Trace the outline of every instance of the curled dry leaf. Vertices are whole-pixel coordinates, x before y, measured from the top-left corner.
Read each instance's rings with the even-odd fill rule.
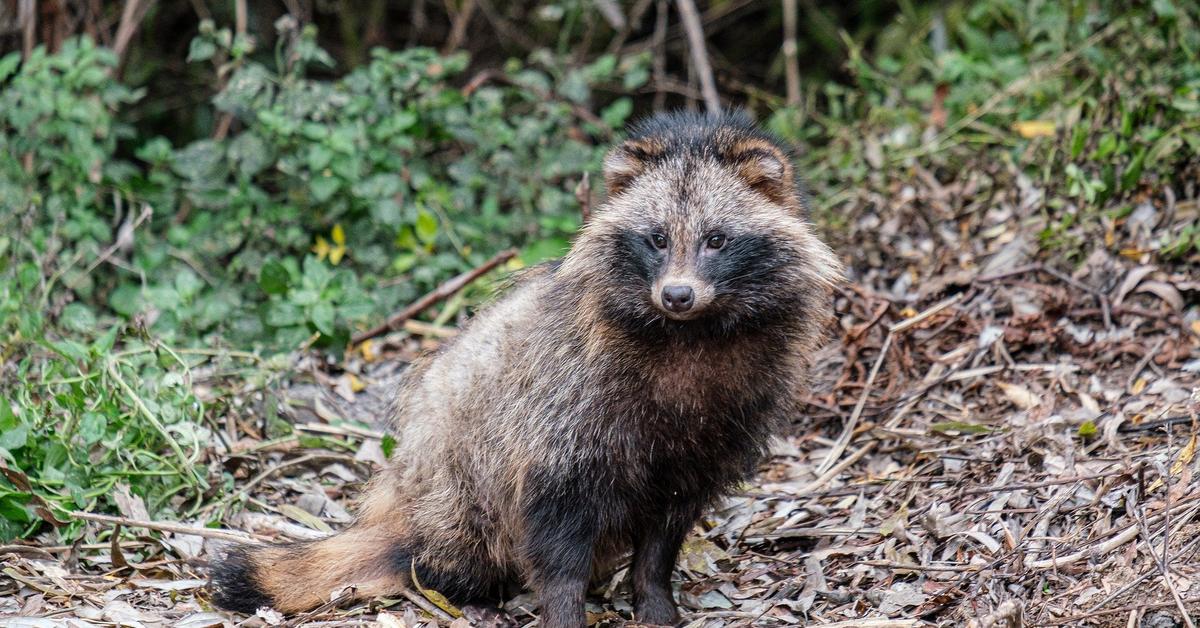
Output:
[[[1038,396],[1023,385],[1001,382],[997,382],[1007,399],[1019,408],[1023,410],[1029,410],[1039,406],[1041,402]]]

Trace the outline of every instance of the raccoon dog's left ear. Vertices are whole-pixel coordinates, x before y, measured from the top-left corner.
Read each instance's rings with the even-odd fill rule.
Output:
[[[615,196],[629,186],[635,178],[644,173],[651,161],[662,153],[662,147],[653,141],[644,139],[635,139],[626,141],[615,147],[606,155],[603,166],[603,170],[607,192],[609,196]]]
[[[797,195],[792,164],[785,153],[769,141],[758,139],[747,139],[736,143],[725,152],[724,159],[731,164],[737,173],[749,186],[763,194],[775,202],[784,205],[795,204]]]

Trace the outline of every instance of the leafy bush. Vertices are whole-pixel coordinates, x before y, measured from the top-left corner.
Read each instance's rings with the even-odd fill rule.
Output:
[[[931,47],[928,35],[939,4],[916,8],[882,34],[878,54],[872,57],[852,42],[849,67],[854,74],[854,88],[834,83],[823,86],[813,124],[796,127],[797,113],[781,108],[771,119],[776,130],[822,148],[812,152],[809,171],[822,189],[865,183],[871,171],[902,173],[914,163],[940,172],[944,180],[1001,155],[1046,191],[1046,211],[1051,225],[1043,236],[1044,245],[1071,251],[1083,242],[1063,239],[1061,233],[1077,219],[1100,223],[1103,209],[1181,183],[1179,175],[1200,167],[1200,129],[1195,122],[1200,100],[1200,10],[1195,5],[1165,1],[1146,3],[1065,3],[1015,0],[946,4],[942,17],[949,44],[939,55]],[[1200,242],[1190,232],[1181,243],[1160,243],[1168,256],[1200,252]],[[933,120],[940,108],[943,122]]]

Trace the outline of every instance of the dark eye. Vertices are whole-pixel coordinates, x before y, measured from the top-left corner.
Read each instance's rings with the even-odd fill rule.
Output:
[[[726,244],[726,236],[722,234],[716,234],[708,237],[706,244],[709,249],[720,249]]]
[[[663,234],[659,233],[653,233],[651,236],[651,241],[654,246],[659,249],[665,249],[667,245],[667,239]]]

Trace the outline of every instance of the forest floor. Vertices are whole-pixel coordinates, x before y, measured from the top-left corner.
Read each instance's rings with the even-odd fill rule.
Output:
[[[853,195],[842,207],[845,225],[833,239],[849,260],[852,276],[836,297],[837,320],[817,367],[807,414],[777,444],[755,479],[704,518],[686,543],[676,575],[684,625],[939,626],[1192,626],[1183,609],[1200,618],[1200,483],[1194,482],[1200,393],[1200,323],[1195,305],[1200,282],[1186,266],[1158,262],[1146,243],[1200,215],[1197,205],[1149,196],[1121,219],[1101,221],[1102,232],[1085,232],[1072,252],[1043,250],[1037,190],[1020,185],[982,195],[975,180],[944,183],[918,172],[907,185]],[[236,493],[217,496],[195,521],[223,520],[225,529],[195,528],[196,522],[150,522],[138,497],[122,498],[124,519],[91,523],[98,535],[120,524],[134,533],[104,535],[111,541],[70,546],[12,545],[1,547],[0,626],[116,625],[133,626],[308,625],[456,625],[423,593],[285,618],[266,610],[251,618],[213,611],[204,588],[207,558],[215,545],[233,538],[313,538],[349,522],[353,499],[388,444],[377,426],[402,364],[454,331],[413,325],[336,364],[305,354],[296,358],[290,382],[274,392],[280,411],[297,429],[291,437],[267,439],[265,417],[229,421],[224,441],[211,452],[238,481]],[[597,625],[619,625],[630,616],[630,595],[620,572],[594,590],[588,612]],[[523,594],[506,605],[522,626],[536,624],[534,598]],[[247,416],[264,415],[265,397],[257,393],[246,398]]]

